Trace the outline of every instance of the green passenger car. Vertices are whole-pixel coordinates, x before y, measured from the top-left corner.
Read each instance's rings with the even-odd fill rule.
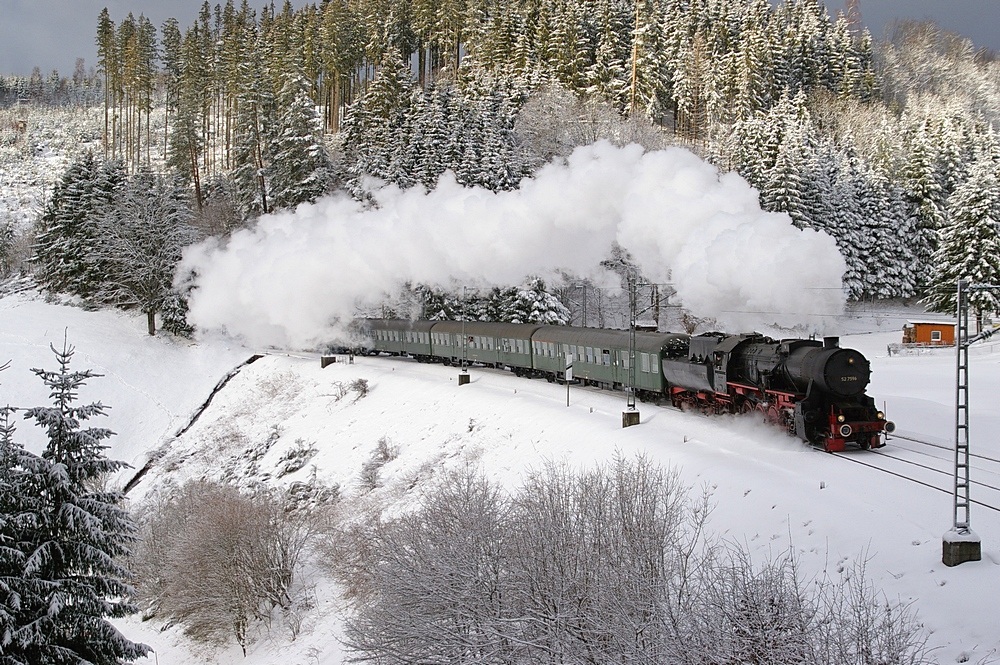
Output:
[[[428,361],[432,358],[431,333],[433,322],[421,320],[412,321],[401,319],[364,319],[359,322],[358,329],[376,351],[398,356],[409,356],[421,361]]]
[[[564,380],[568,363],[572,361],[572,378],[586,384],[619,389],[630,383],[630,344],[628,331],[564,326],[544,326],[533,335],[534,369],[551,380]],[[661,360],[667,350],[687,336],[674,333],[635,332],[635,388],[640,395],[651,397],[664,394],[666,387],[661,368]]]
[[[453,364],[471,364],[476,363],[498,368],[511,367],[518,375],[532,368],[530,339],[532,334],[541,326],[534,324],[521,324],[468,321],[442,321],[434,324],[431,330],[431,341],[435,355]]]

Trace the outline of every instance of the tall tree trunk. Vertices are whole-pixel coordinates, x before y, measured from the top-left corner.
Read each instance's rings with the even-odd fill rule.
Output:
[[[146,312],[147,314],[147,324],[148,334],[151,336],[155,336],[156,331],[155,320],[156,311],[151,309]]]
[[[199,211],[202,211],[202,196],[199,171],[198,158],[195,148],[193,146],[189,148],[189,154],[190,158],[193,184],[195,189],[196,201]]]

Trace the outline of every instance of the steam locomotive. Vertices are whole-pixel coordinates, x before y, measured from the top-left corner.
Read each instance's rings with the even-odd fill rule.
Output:
[[[755,413],[803,440],[831,452],[845,450],[848,444],[864,449],[881,447],[894,426],[865,391],[870,379],[870,363],[859,351],[839,347],[839,338],[775,340],[760,334],[707,333],[694,336],[680,333],[636,331],[632,342],[629,331],[563,326],[466,321],[438,321],[390,319],[360,319],[354,325],[369,352],[411,357],[419,361],[449,364],[478,364],[513,371],[516,375],[558,381],[571,380],[603,388],[622,389],[631,384],[638,398],[645,401],[669,401],[673,406],[713,414]]]

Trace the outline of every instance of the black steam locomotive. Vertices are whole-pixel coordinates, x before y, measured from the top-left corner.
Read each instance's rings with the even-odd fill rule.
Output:
[[[675,406],[699,408],[718,413],[756,412],[805,441],[822,446],[829,451],[841,451],[848,442],[865,449],[885,445],[880,434],[893,432],[894,426],[865,391],[870,379],[870,364],[859,351],[839,347],[839,338],[827,337],[823,341],[800,339],[777,341],[761,335],[729,335],[710,333],[690,338],[686,355],[663,358],[663,371],[670,399]]]
[[[629,331],[529,324],[381,319],[363,319],[355,323],[369,350],[448,364],[479,364],[510,370],[518,375],[564,381],[572,368],[572,380],[616,390],[631,385],[641,400],[668,400],[676,407],[711,413],[756,413],[805,441],[831,451],[841,451],[849,444],[865,449],[883,446],[883,435],[895,429],[865,391],[870,379],[870,362],[857,350],[840,348],[838,338],[775,340],[759,334],[728,335],[714,332],[694,336],[678,333],[636,332],[631,342]]]

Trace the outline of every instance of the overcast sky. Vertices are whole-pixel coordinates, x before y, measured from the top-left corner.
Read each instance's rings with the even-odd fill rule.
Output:
[[[45,75],[55,69],[64,75],[72,74],[77,57],[83,57],[88,69],[96,64],[95,42],[97,18],[102,8],[107,7],[113,20],[118,24],[130,11],[137,16],[143,13],[158,28],[171,16],[177,18],[183,28],[192,24],[203,0],[0,0],[0,74],[28,75],[36,65]],[[899,19],[932,19],[944,28],[971,37],[976,45],[1000,50],[1000,0],[861,0],[862,19],[876,37],[882,36],[890,22]],[[830,0],[827,5],[831,13],[844,8],[847,0]],[[264,6],[265,0],[250,1],[252,7]],[[295,7],[306,5],[306,0],[292,0]],[[213,6],[221,0],[210,0]]]

